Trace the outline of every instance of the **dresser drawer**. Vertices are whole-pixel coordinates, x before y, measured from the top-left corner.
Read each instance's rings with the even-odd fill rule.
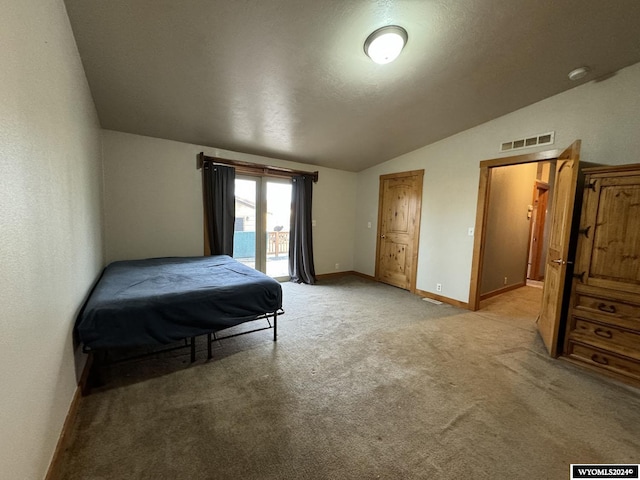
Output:
[[[640,335],[626,330],[609,325],[605,325],[589,321],[582,318],[574,317],[571,320],[570,339],[594,345],[598,347],[618,353],[622,355],[634,358],[640,361]]]
[[[581,361],[593,366],[607,370],[611,372],[621,374],[635,379],[640,381],[640,362],[613,354],[613,353],[604,351],[597,348],[569,341],[567,355],[572,359]]]
[[[632,296],[626,293],[614,292],[609,290],[577,285],[574,295],[572,313],[579,317],[586,318],[600,322],[620,326],[627,329],[640,332],[640,299],[635,295]]]
[[[639,328],[640,326],[640,305],[636,305],[613,299],[610,299],[597,296],[580,293],[576,294],[575,308],[590,310],[600,314],[633,318],[639,321]]]

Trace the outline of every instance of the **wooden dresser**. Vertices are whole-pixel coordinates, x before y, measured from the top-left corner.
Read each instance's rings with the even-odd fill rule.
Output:
[[[585,186],[568,319],[564,345],[564,358],[640,386],[640,164],[611,167],[585,168]]]

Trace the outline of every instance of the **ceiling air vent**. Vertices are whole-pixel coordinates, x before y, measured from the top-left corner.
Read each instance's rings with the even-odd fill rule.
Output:
[[[555,132],[548,132],[545,133],[529,137],[501,143],[499,152],[503,152],[545,145],[549,145],[554,143]]]

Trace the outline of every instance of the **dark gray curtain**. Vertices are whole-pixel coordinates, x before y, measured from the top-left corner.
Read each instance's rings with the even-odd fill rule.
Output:
[[[312,284],[316,283],[313,255],[312,226],[312,198],[313,180],[311,176],[304,175],[292,177],[292,199],[289,250],[289,274],[292,282]]]
[[[233,246],[235,215],[235,169],[231,167],[215,165],[210,162],[204,162],[203,169],[203,185],[204,207],[207,224],[208,243],[211,255],[226,255],[233,256]]]

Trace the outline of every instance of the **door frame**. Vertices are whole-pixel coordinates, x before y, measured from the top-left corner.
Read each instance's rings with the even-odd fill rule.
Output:
[[[529,163],[558,160],[564,149],[554,149],[546,151],[501,158],[497,158],[481,161],[479,165],[480,170],[476,218],[474,234],[474,241],[468,307],[472,312],[480,309],[480,284],[482,273],[486,235],[486,228],[492,172],[493,168]]]
[[[376,241],[375,274],[375,280],[380,282],[380,249],[381,229],[383,214],[382,204],[383,200],[383,182],[386,180],[414,176],[420,178],[420,186],[419,195],[416,204],[416,221],[414,229],[414,235],[412,239],[412,265],[410,275],[410,286],[408,291],[412,293],[416,293],[417,274],[417,266],[419,242],[421,218],[422,197],[424,186],[424,169],[381,175],[379,178],[379,191],[378,214]]]

